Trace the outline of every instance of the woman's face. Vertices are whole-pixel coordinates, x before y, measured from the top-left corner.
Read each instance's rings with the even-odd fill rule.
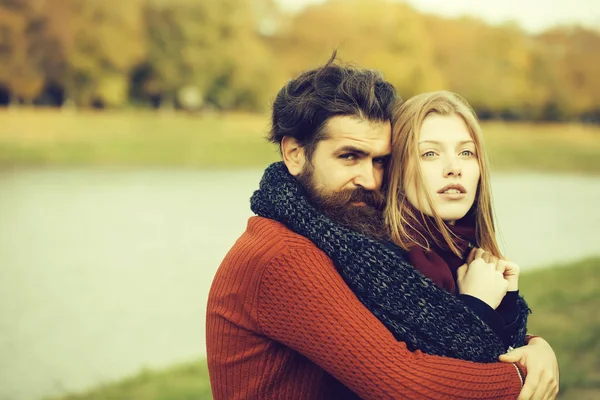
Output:
[[[435,113],[431,113],[424,120],[418,138],[418,160],[413,159],[409,161],[404,189],[411,204],[427,215],[432,215],[424,192],[429,191],[433,206],[441,219],[451,224],[465,216],[474,203],[480,177],[480,171],[475,144],[463,119],[456,114],[442,115]],[[416,183],[416,173],[415,162],[420,163],[423,179],[425,185],[418,193]],[[421,201],[419,207],[418,197]]]

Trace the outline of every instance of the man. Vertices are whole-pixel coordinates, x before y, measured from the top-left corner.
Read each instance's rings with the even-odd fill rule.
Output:
[[[209,297],[207,313],[207,357],[214,399],[386,399],[405,398],[454,399],[515,398],[521,393],[520,399],[547,399],[556,396],[558,378],[554,354],[546,342],[539,338],[503,357],[504,362],[483,364],[409,351],[356,296],[337,271],[332,260],[309,240],[273,219],[252,216],[246,230],[227,255],[215,276]],[[304,73],[281,89],[273,105],[271,140],[279,144],[287,172],[297,179],[316,208],[340,225],[376,238],[384,231],[379,210],[383,201],[381,189],[386,161],[390,152],[391,116],[398,99],[392,86],[373,71],[339,66],[334,63],[335,54],[325,66]],[[519,362],[528,372],[524,387],[515,362]],[[294,208],[293,196],[286,213],[302,213],[305,208]]]

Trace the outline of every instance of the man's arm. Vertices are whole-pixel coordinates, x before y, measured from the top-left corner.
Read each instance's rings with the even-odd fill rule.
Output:
[[[422,398],[469,399],[516,399],[521,389],[521,381],[515,365],[508,363],[481,364],[409,351],[404,343],[398,342],[379,320],[362,304],[344,282],[329,259],[320,251],[310,248],[295,248],[273,259],[263,272],[261,279],[259,301],[259,324],[264,334],[296,350],[319,365],[364,399]]]

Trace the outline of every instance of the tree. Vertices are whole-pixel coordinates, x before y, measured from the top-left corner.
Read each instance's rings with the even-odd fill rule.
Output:
[[[145,57],[146,49],[143,33],[142,16],[142,5],[145,0],[130,0],[126,1],[116,0],[43,0],[41,4],[41,12],[48,24],[47,35],[48,40],[54,41],[62,56],[61,68],[48,74],[48,78],[62,84],[68,97],[79,105],[88,106],[95,101],[108,105],[121,105],[127,101],[130,69]]]
[[[270,2],[263,0],[225,0],[217,2],[206,0],[189,0],[165,1],[155,0],[148,3],[145,13],[146,29],[149,45],[149,75],[144,87],[149,96],[161,95],[163,105],[172,106],[181,90],[195,90],[204,101],[220,108],[233,108],[237,107],[260,108],[263,102],[263,87],[269,88],[269,50],[259,34],[260,26],[254,7],[268,8]]]
[[[544,58],[546,69],[546,81],[548,89],[547,107],[558,107],[562,112],[562,117],[571,119],[596,112],[600,104],[600,56],[598,50],[600,46],[600,32],[578,27],[563,27],[553,29],[538,36],[536,42],[540,56]]]
[[[311,6],[293,18],[283,27],[275,44],[276,53],[283,64],[287,75],[294,75],[306,68],[322,64],[336,47],[342,61],[350,61],[360,66],[381,70],[389,81],[394,84],[404,98],[425,91],[444,88],[445,84],[442,76],[434,63],[433,47],[421,16],[413,9],[407,5],[381,0],[351,0],[349,1],[331,1],[324,4]]]
[[[428,29],[435,44],[436,61],[447,80],[450,89],[464,96],[482,115],[509,118],[521,118],[529,116],[544,103],[544,87],[536,81],[534,71],[535,57],[532,51],[533,46],[531,38],[517,26],[511,23],[498,26],[491,26],[475,18],[446,19],[428,15]]]
[[[35,18],[30,2],[19,0],[1,0],[0,5],[0,80],[12,95],[11,103],[22,102],[27,104],[32,103],[42,89],[44,82],[44,77],[42,61],[36,52],[35,42],[32,37],[39,28],[41,21]]]

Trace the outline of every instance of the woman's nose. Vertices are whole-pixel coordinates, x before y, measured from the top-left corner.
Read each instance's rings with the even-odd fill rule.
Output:
[[[444,169],[444,175],[445,177],[454,176],[461,176],[461,169],[459,160],[457,158],[451,157],[453,158],[448,159]]]

